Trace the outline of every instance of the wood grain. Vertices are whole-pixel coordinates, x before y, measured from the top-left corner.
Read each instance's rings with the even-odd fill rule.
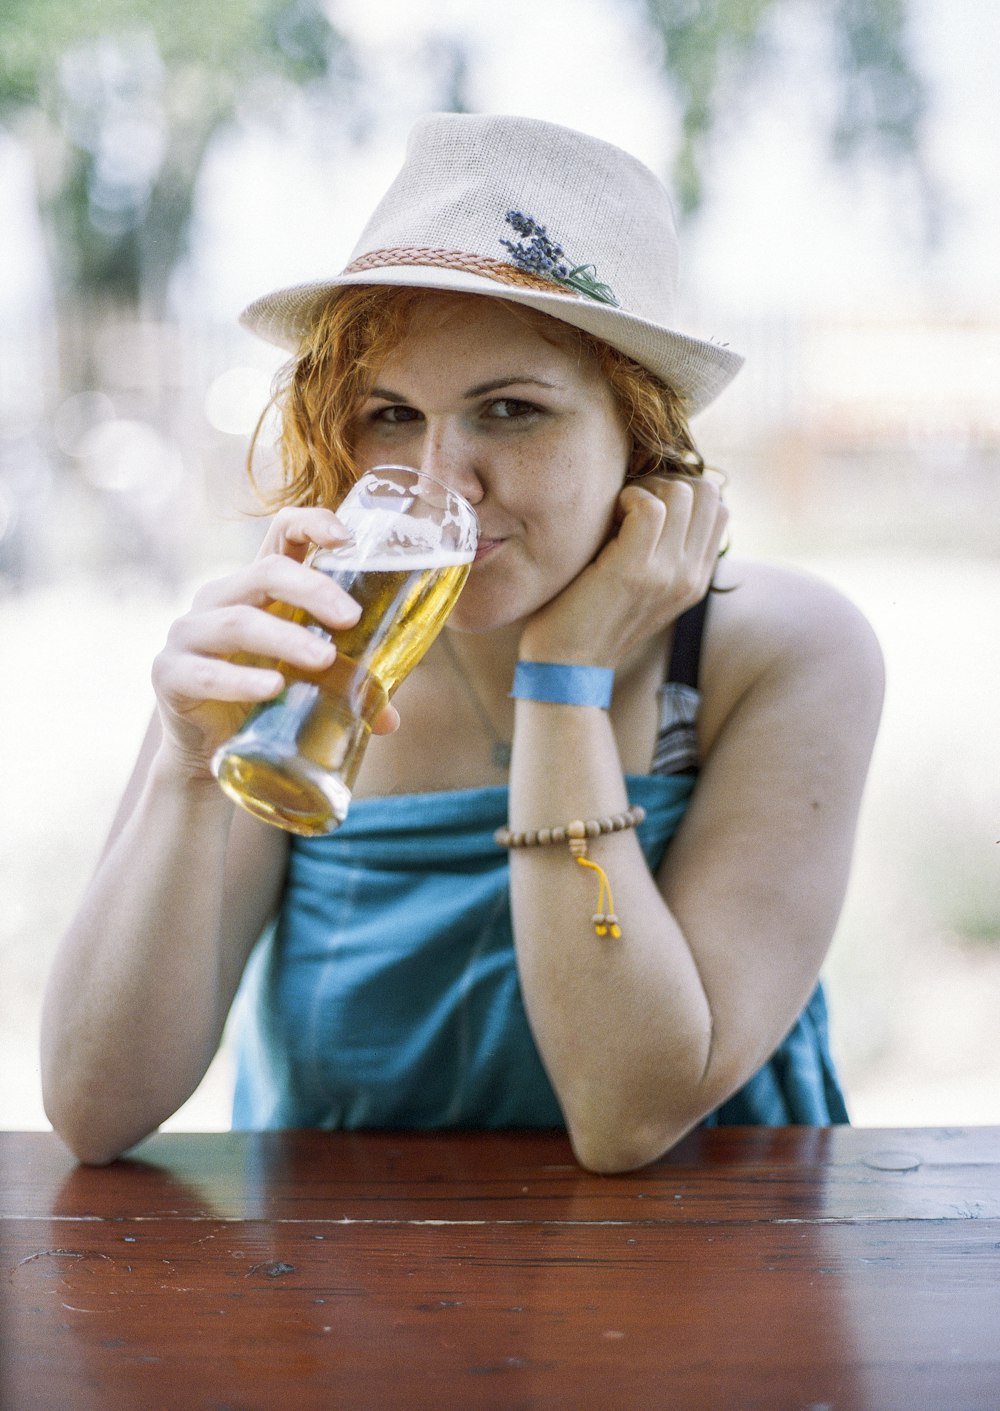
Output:
[[[688,1408],[795,1411],[989,1411],[1000,1406],[1000,1131],[993,1129],[880,1131],[793,1128],[699,1131],[652,1168],[620,1178],[593,1177],[574,1165],[564,1134],[209,1134],[156,1136],[127,1160],[101,1170],[76,1167],[53,1136],[0,1133],[3,1355],[0,1405],[8,1411],[60,1408],[384,1408]]]

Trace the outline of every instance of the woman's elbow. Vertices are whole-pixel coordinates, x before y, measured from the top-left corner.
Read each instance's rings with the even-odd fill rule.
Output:
[[[682,1126],[641,1127],[629,1130],[619,1127],[599,1133],[569,1130],[570,1141],[577,1161],[586,1171],[602,1175],[616,1175],[638,1170],[660,1159],[688,1132],[693,1124]]]
[[[107,1102],[100,1103],[97,1107],[74,1096],[55,1091],[43,1083],[43,1108],[54,1132],[77,1160],[85,1165],[105,1166],[121,1157],[148,1133],[126,1134],[109,1122]]]
[[[92,1167],[106,1167],[124,1155],[123,1150],[92,1145],[88,1141],[79,1142],[62,1139],[67,1147],[80,1164]]]
[[[70,1152],[82,1164],[92,1166],[106,1166],[120,1157],[127,1148],[120,1143],[106,1140],[92,1130],[79,1127],[71,1120],[66,1120],[57,1112],[52,1112],[46,1106],[46,1114],[55,1133]]]

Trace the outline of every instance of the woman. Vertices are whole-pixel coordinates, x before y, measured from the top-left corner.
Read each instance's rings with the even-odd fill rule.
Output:
[[[401,1126],[565,1124],[580,1162],[600,1171],[649,1163],[700,1121],[846,1121],[827,1047],[818,973],[840,908],[881,695],[880,655],[864,619],[827,586],[788,571],[720,558],[727,516],[715,478],[703,474],[685,419],[718,394],[740,366],[736,355],[673,330],[676,242],[667,196],[645,168],[615,148],[553,125],[516,118],[433,116],[416,127],[404,165],[340,277],[267,297],[246,311],[247,324],[297,354],[282,397],[288,504],[276,514],[256,562],[201,591],[153,666],[159,708],[99,868],[53,968],[43,1020],[43,1081],[51,1121],[81,1160],[107,1162],[148,1133],[184,1101],[206,1072],[257,939],[241,1002],[236,1121],[244,1125]],[[245,652],[315,670],[330,665],[332,647],[265,608],[276,599],[304,609],[332,630],[351,624],[359,610],[334,584],[301,563],[308,546],[341,542],[335,507],[354,475],[387,461],[420,466],[468,497],[481,519],[478,557],[446,630],[377,722],[346,825],[327,840],[294,840],[233,810],[209,774],[209,758],[252,703],[279,694],[281,673],[233,660]],[[592,926],[595,871],[536,831],[593,819],[589,856],[614,887],[613,922]]]

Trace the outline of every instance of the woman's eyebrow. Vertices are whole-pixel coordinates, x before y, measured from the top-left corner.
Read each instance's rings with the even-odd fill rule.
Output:
[[[518,375],[500,377],[477,385],[467,390],[463,395],[464,400],[471,400],[493,391],[516,386],[535,386],[548,390],[558,390],[556,385],[535,377]],[[405,394],[382,387],[373,387],[369,393],[370,397],[394,403],[407,404],[409,399]]]
[[[532,385],[548,390],[556,390],[556,385],[535,377],[519,375],[508,375],[479,384],[469,389],[464,395],[466,399],[472,399],[506,387]]]

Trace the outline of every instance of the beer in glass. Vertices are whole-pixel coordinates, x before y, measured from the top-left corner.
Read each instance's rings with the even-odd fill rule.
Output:
[[[346,817],[351,792],[374,721],[400,682],[429,649],[455,603],[471,567],[478,538],[478,522],[470,504],[423,472],[391,465],[370,470],[353,487],[336,512],[350,534],[350,541],[333,549],[315,549],[307,561],[316,570],[332,577],[363,608],[356,626],[330,633],[298,608],[275,607],[334,641],[338,653],[330,669],[313,674],[278,663],[287,683],[279,696],[252,709],[241,729],[215,752],[211,768],[226,794],[251,814],[294,833],[309,836],[331,833]]]

